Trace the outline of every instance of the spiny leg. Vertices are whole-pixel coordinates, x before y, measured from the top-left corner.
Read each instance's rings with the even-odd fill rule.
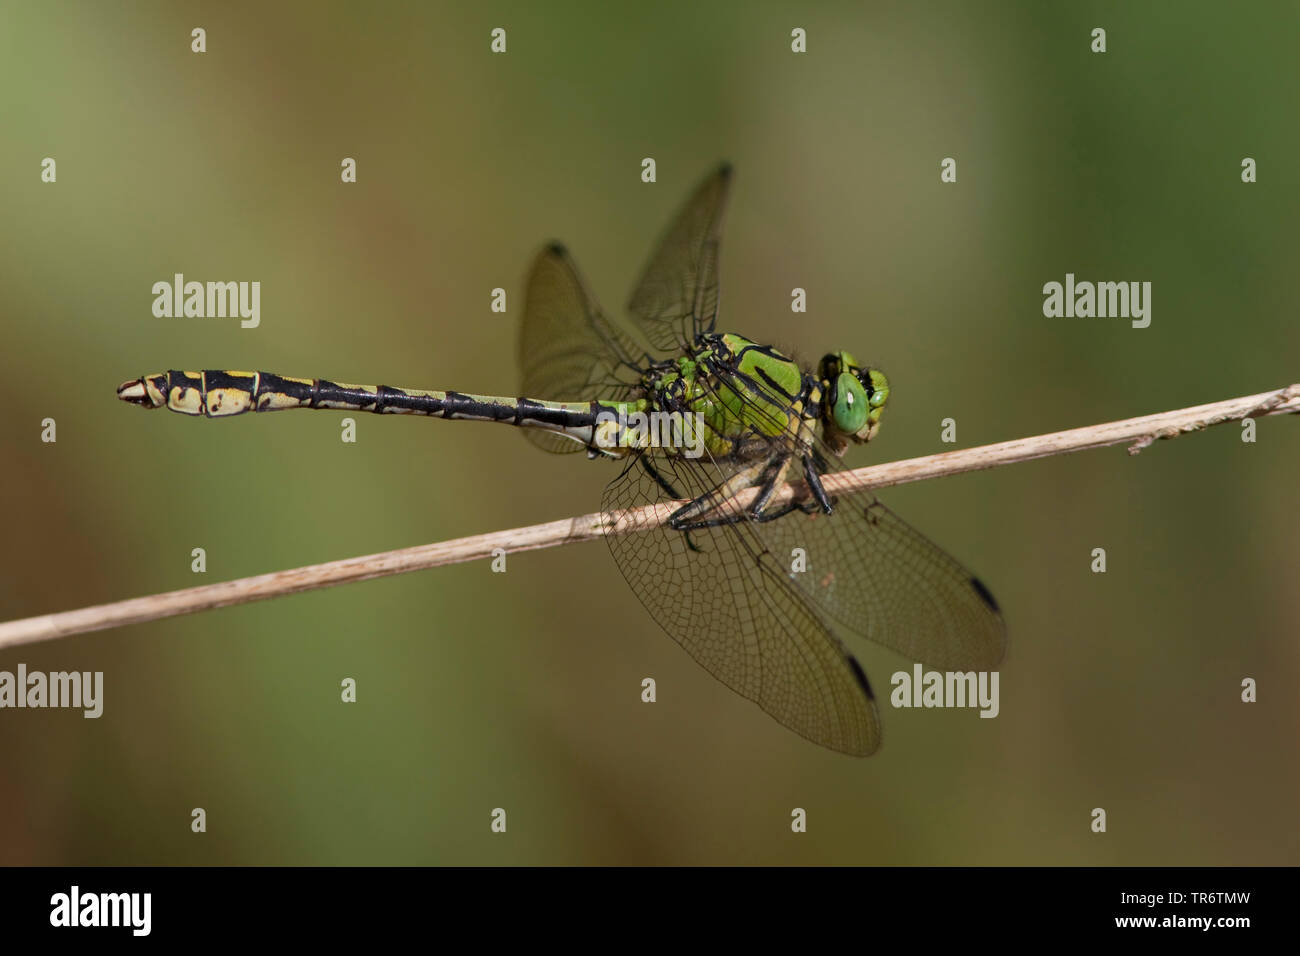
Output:
[[[755,485],[767,466],[769,462],[759,461],[726,479],[723,483],[682,506],[669,517],[669,525],[676,530],[690,530],[730,524],[744,517],[744,514],[733,514],[718,518],[705,518],[704,516],[716,511],[721,505],[730,501],[742,491]]]
[[[776,510],[768,510],[767,505],[779,484],[783,481],[790,458],[786,457],[773,462],[771,469],[771,475],[760,494],[756,499],[750,510],[750,517],[758,524],[778,519],[797,509],[809,514],[819,510],[817,503],[800,499],[792,494],[791,501]]]
[[[762,487],[760,492],[751,504],[749,511],[750,517],[757,517],[763,513],[785,473],[789,460],[789,456],[778,456],[774,455],[764,469],[759,481]]]
[[[680,500],[684,497],[671,483],[667,481],[651,462],[649,454],[644,453],[639,456],[638,461],[646,473],[657,483],[660,488],[674,500]],[[682,529],[688,548],[695,553],[702,553],[700,548],[695,544],[688,529]]]
[[[778,510],[766,512],[753,516],[755,522],[762,523],[778,519],[796,510],[800,511],[806,514],[812,514],[822,510],[814,501],[802,501],[794,500],[783,506]]]
[[[767,461],[738,474],[719,488],[701,496],[677,511],[669,520],[673,527],[688,530],[717,527],[736,523],[748,519],[761,523],[783,516],[798,508],[808,511],[809,504],[795,500],[775,511],[767,511],[767,505],[778,487],[782,484],[790,456],[775,456]],[[761,489],[747,510],[718,517],[699,517],[689,521],[684,520],[690,508],[704,516],[715,510],[745,487],[759,485]],[[727,487],[736,482],[740,478],[744,485],[736,491]]]
[[[824,512],[829,515],[833,510],[830,500],[826,493],[821,481],[820,475],[812,456],[804,454],[802,458],[805,479],[814,499]]]
[[[656,483],[664,491],[674,500],[681,500],[684,496],[676,490],[672,484],[666,480],[650,460],[649,454],[643,453],[638,458],[638,462],[644,470]]]

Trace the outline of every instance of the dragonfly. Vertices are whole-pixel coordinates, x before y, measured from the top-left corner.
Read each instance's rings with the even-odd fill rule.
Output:
[[[209,418],[298,407],[503,423],[519,427],[534,444],[552,453],[579,452],[620,466],[603,493],[601,513],[613,559],[647,612],[708,672],[794,732],[833,751],[862,756],[876,752],[882,739],[879,712],[865,671],[837,633],[853,634],[945,672],[992,669],[1005,653],[1006,627],[1000,607],[982,581],[890,510],[869,490],[830,494],[823,479],[841,470],[847,449],[875,438],[891,391],[886,375],[844,351],[829,352],[812,369],[769,346],[718,329],[720,233],[733,172],[725,163],[701,183],[662,236],[628,302],[629,323],[615,323],[603,313],[564,245],[551,242],[537,254],[528,277],[518,356],[524,398],[355,384],[253,371],[169,371],[126,381],[116,391],[124,402]]]

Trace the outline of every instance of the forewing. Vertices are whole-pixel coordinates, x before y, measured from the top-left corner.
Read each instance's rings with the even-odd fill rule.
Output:
[[[812,513],[801,510],[756,525],[772,550],[788,567],[797,548],[802,550],[808,568],[790,577],[806,597],[827,616],[854,633],[917,661],[947,670],[989,669],[999,663],[1005,651],[1006,625],[991,592],[974,574],[881,503],[870,490],[832,496],[833,514],[827,516],[811,502],[805,485],[803,502]],[[722,399],[746,405],[750,419],[771,426],[765,430],[781,433],[771,443],[797,457],[808,449],[788,422],[772,423],[768,412],[750,397],[762,384],[735,371],[716,375],[711,385]],[[810,445],[828,475],[842,469],[839,458],[816,437]],[[787,477],[802,482],[801,463]]]
[[[760,525],[765,541],[787,563],[796,548],[802,549],[808,570],[792,574],[792,580],[822,612],[849,630],[911,659],[945,670],[990,669],[1004,657],[1007,625],[990,591],[973,573],[891,511],[870,490],[832,496],[833,515],[826,515],[806,498],[810,513],[799,510]],[[761,420],[767,413],[749,397],[760,384],[738,374],[719,376],[713,387],[745,403],[752,419]],[[841,459],[815,437],[811,447],[828,475],[842,469]],[[798,454],[805,447],[789,427],[773,442]],[[801,480],[802,466],[792,469],[789,478]]]
[[[700,185],[662,237],[629,300],[628,308],[640,328],[655,347],[666,352],[691,346],[699,333],[712,330],[718,309],[718,249],[723,213],[731,177],[731,167],[724,164]]]
[[[619,401],[635,392],[634,343],[601,313],[566,249],[556,242],[538,252],[527,281],[518,356],[522,375],[522,396],[550,401],[583,401],[599,398]],[[540,429],[522,429],[529,440],[548,451],[567,452],[583,450],[583,444]]]

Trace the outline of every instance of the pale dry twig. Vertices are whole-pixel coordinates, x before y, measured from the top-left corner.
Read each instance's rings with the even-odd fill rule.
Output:
[[[673,505],[659,504],[616,515],[607,522],[600,513],[260,575],[0,624],[0,648],[50,640],[75,634],[145,622],[316,589],[490,557],[499,548],[511,554],[577,542],[654,526],[643,519],[650,514],[661,524],[672,513]],[[1300,412],[1299,383],[1279,390],[1119,421],[867,467],[826,476],[825,488],[831,494],[878,488],[1005,465],[1043,457],[1127,443],[1134,455],[1155,441],[1230,421]],[[788,486],[774,502],[792,493]]]

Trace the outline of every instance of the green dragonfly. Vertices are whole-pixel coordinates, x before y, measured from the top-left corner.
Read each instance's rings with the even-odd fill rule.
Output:
[[[578,451],[623,464],[603,495],[602,515],[624,533],[606,536],[614,559],[641,602],[665,631],[715,677],[805,738],[836,751],[867,756],[880,746],[880,721],[867,676],[831,628],[832,623],[922,663],[944,670],[990,669],[1003,655],[1007,631],[997,603],[978,578],[885,507],[870,491],[829,495],[821,478],[837,469],[847,448],[874,438],[891,389],[884,374],[842,351],[828,354],[810,371],[771,347],[715,330],[719,303],[718,245],[731,171],[723,165],[702,183],[662,238],[630,300],[631,328],[612,323],[600,310],[563,245],[551,244],[539,253],[529,274],[519,352],[523,395],[548,399],[348,384],[260,372],[175,370],[131,380],[118,387],[119,399],[206,418],[305,407],[499,422],[522,427],[527,438],[551,453]],[[673,503],[666,523],[641,505]]]

